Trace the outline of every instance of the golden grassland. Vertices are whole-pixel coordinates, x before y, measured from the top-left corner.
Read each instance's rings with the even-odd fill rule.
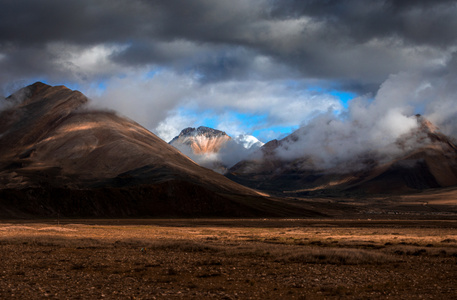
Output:
[[[365,299],[387,298],[402,299],[434,298],[453,299],[457,296],[457,221],[321,220],[92,220],[4,221],[0,222],[0,251],[3,267],[0,273],[0,299],[25,298],[118,299],[200,299],[204,298],[227,299],[326,299],[330,298]]]

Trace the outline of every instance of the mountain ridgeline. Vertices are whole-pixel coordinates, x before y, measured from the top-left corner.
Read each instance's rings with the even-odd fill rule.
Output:
[[[439,132],[438,128],[433,125],[421,116],[416,115],[417,128],[409,133],[400,137],[391,147],[396,149],[395,155],[386,155],[373,149],[326,167],[318,165],[316,158],[305,153],[301,157],[292,159],[283,158],[280,153],[298,143],[301,134],[300,129],[281,140],[272,140],[259,149],[260,154],[254,159],[242,161],[231,167],[226,176],[236,182],[257,189],[281,194],[298,196],[311,195],[344,195],[373,194],[401,194],[420,191],[426,189],[448,187],[457,185],[457,147],[450,138]]]
[[[417,127],[399,138],[388,149],[395,149],[395,155],[387,155],[379,149],[371,149],[330,165],[322,164],[317,157],[303,151],[303,128],[280,140],[274,140],[264,144],[253,137],[245,135],[232,138],[222,131],[206,127],[186,128],[168,144],[135,122],[111,112],[89,109],[86,105],[89,100],[81,93],[62,86],[51,86],[38,82],[22,89],[5,99],[0,112],[0,218],[47,217],[63,216],[70,217],[317,217],[326,215],[316,210],[314,202],[294,201],[294,197],[389,194],[399,195],[428,189],[457,186],[457,147],[452,140],[421,116],[416,116]],[[337,210],[341,206],[325,203],[326,211]],[[292,149],[299,150],[294,158],[285,156]],[[331,153],[334,149],[328,147],[322,150]]]
[[[315,213],[303,211],[297,214],[297,207],[262,197],[258,192],[233,182],[225,177],[198,165],[171,146],[138,124],[111,112],[90,110],[84,106],[89,100],[78,91],[73,91],[63,86],[54,87],[38,82],[20,90],[6,99],[5,107],[0,113],[0,217],[56,216],[79,217],[170,217],[223,216],[228,217],[311,215]]]

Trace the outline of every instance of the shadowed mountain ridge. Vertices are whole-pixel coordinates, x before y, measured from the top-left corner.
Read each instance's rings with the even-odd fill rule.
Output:
[[[433,188],[457,186],[457,148],[451,139],[441,133],[439,129],[421,116],[417,114],[416,118],[418,126],[409,133],[399,138],[394,145],[398,152],[395,156],[385,155],[381,152],[369,151],[345,161],[340,161],[331,167],[323,168],[316,165],[313,157],[304,154],[301,158],[288,160],[278,154],[281,150],[293,144],[299,140],[301,134],[299,130],[281,140],[273,140],[266,144],[260,149],[261,153],[257,159],[242,161],[232,167],[226,176],[235,181],[250,187],[271,192],[300,195],[371,194],[401,194]]]
[[[6,108],[0,112],[0,217],[43,216],[62,215],[76,217],[127,217],[150,216],[161,217],[202,216],[283,216],[300,214],[295,207],[262,197],[255,191],[235,183],[212,171],[199,166],[162,140],[135,122],[110,112],[89,110],[83,105],[89,101],[82,93],[61,86],[53,87],[39,82],[18,91],[7,99]],[[302,211],[306,216],[315,213]]]

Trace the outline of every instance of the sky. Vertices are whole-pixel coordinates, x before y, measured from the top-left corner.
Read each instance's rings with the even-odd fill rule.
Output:
[[[455,135],[457,60],[457,1],[441,0],[372,0],[192,0],[143,1],[137,0],[20,0],[0,0],[0,95],[7,96],[16,90],[37,81],[78,89],[91,98],[93,107],[113,110],[136,121],[168,142],[184,128],[203,125],[226,131],[229,135],[252,134],[264,142],[283,137],[299,128],[327,128],[324,134],[306,135],[309,140],[324,143],[322,136],[370,137],[365,143],[382,140],[389,142],[412,128],[411,116],[419,112],[438,125],[446,134]],[[331,122],[339,126],[328,127]]]

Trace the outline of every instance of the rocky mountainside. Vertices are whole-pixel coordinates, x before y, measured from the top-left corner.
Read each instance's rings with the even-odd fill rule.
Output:
[[[254,137],[249,135],[240,135],[234,138],[228,136],[225,132],[203,126],[196,128],[189,127],[181,131],[182,132],[168,143],[173,146],[200,165],[213,170],[219,173],[225,173],[229,167],[246,157],[255,150],[261,147],[264,144]]]
[[[197,128],[187,128],[181,131],[181,133],[170,141],[169,144],[178,148],[182,147],[184,145],[190,148],[194,154],[217,153],[227,142],[231,140],[231,137],[226,134],[225,132],[214,129],[207,127],[201,126]]]
[[[434,126],[418,114],[417,119],[418,124],[417,129],[397,140],[395,147],[402,150],[394,157],[381,159],[377,156],[369,152],[328,168],[318,168],[314,163],[313,157],[307,156],[291,160],[287,160],[278,155],[278,150],[292,144],[297,141],[298,131],[281,140],[273,140],[263,146],[259,151],[261,155],[256,159],[242,161],[231,168],[226,176],[237,182],[257,189],[282,193],[300,195],[310,195],[352,193],[380,193],[405,193],[432,188],[447,187],[457,185],[457,146]]]
[[[52,87],[38,82],[19,91],[6,99],[6,107],[0,113],[0,217],[47,216],[104,217],[161,216],[224,216],[289,215],[296,209],[285,204],[263,198],[255,191],[237,184],[210,170],[201,167],[159,138],[138,124],[110,112],[88,110],[83,105],[89,100],[78,91],[73,91],[63,86]]]

